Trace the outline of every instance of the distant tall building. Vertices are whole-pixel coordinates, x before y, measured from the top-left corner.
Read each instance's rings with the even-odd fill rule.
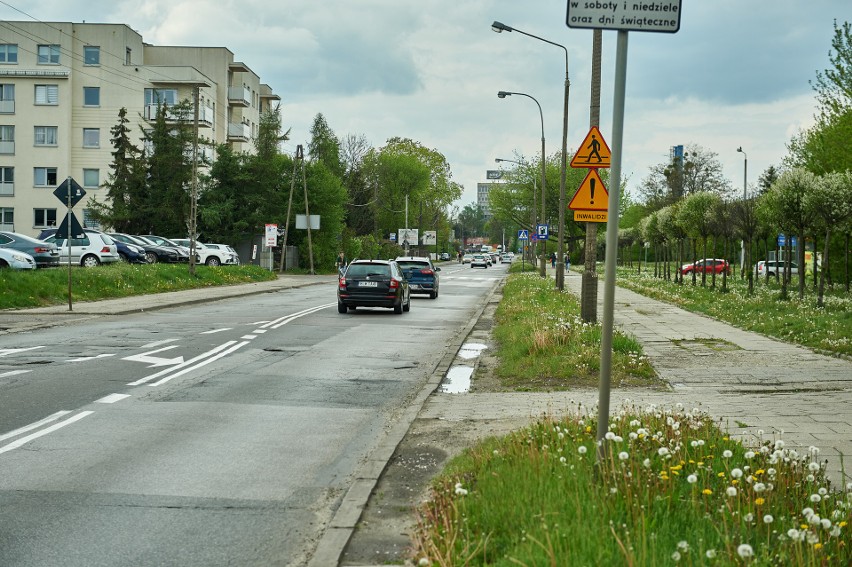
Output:
[[[489,194],[491,189],[494,184],[492,183],[477,183],[477,203],[483,212],[486,219],[490,219],[491,217]]]
[[[119,110],[126,107],[131,138],[138,147],[143,148],[141,128],[149,129],[159,103],[172,105],[186,99],[193,100],[194,88],[199,88],[199,136],[219,144],[228,143],[237,151],[252,151],[261,114],[280,98],[244,63],[235,61],[233,52],[223,47],[154,46],[143,42],[141,35],[125,25],[54,22],[3,22],[0,40],[0,229],[36,235],[44,228],[57,225],[65,209],[52,194],[58,184],[70,176],[86,189],[87,198],[74,209],[85,224],[88,219],[86,204],[91,197],[106,201],[106,189],[101,188],[110,171],[112,145],[110,129],[118,123]],[[206,150],[208,158],[213,159],[212,151]]]

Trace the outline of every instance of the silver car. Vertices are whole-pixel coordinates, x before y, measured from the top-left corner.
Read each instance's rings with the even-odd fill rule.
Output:
[[[70,238],[70,251],[71,263],[86,267],[91,267],[120,261],[115,242],[109,235],[90,229],[85,229],[85,238]],[[60,263],[66,265],[69,261],[69,239],[57,239],[54,234],[43,241],[55,243],[60,252]]]
[[[36,269],[36,263],[33,257],[27,253],[11,249],[0,248],[0,269],[6,268],[17,269]]]

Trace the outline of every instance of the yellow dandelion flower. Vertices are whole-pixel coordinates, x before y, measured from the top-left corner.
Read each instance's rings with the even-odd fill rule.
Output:
[[[738,479],[734,479],[730,482],[735,485],[739,483],[739,480]]]
[[[719,472],[717,476],[720,478],[725,478],[726,474],[725,472]]]
[[[724,441],[728,441],[729,439],[730,438],[726,436],[722,438]]]
[[[690,464],[695,464],[695,461],[691,459],[689,461]]]
[[[712,490],[706,488],[701,492],[705,495],[710,495],[712,494]]]
[[[702,461],[698,461],[697,464],[699,466],[703,466],[704,464],[704,462]]]
[[[679,470],[673,468],[672,473],[675,475],[679,476],[680,474]]]
[[[761,497],[757,498],[754,501],[757,506],[760,506],[764,504],[765,503],[765,499]]]
[[[801,524],[799,529],[806,530],[810,527],[809,526],[808,524]]]
[[[591,426],[586,426],[585,431],[586,433],[590,433],[592,429]]]
[[[814,547],[815,550],[821,549],[824,546],[820,543],[815,543],[813,547]]]
[[[765,473],[766,472],[762,469],[759,469],[755,471],[755,475],[761,475]]]
[[[840,521],[838,524],[838,526],[842,528],[846,526],[847,524],[847,522],[845,521]]]

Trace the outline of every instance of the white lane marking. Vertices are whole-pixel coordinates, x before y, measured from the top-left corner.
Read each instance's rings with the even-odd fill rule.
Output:
[[[139,348],[144,349],[153,348],[161,345],[171,343],[169,342],[174,342],[180,340],[177,338],[170,338],[172,339],[167,339],[153,342],[143,345]]]
[[[0,436],[0,442],[8,438],[14,437],[26,432],[40,427],[45,424],[60,418],[72,412],[70,411],[59,411],[39,421],[7,433]]]
[[[210,334],[215,334],[217,333],[227,331],[232,329],[230,328],[219,328],[221,329],[216,329],[205,331],[199,334],[205,335]]]
[[[182,355],[172,359],[150,356],[156,353],[179,347],[176,344],[159,349],[123,358],[122,360],[127,360],[141,362],[150,364],[149,368],[160,366],[173,365],[177,365],[184,362]]]
[[[257,335],[245,335],[240,338],[246,340],[250,340],[258,337],[257,336]]]
[[[97,400],[93,403],[100,403],[109,404],[118,402],[131,396],[128,394],[122,394],[114,393]]]
[[[0,454],[13,450],[33,440],[50,433],[75,422],[94,413],[93,411],[84,411],[63,421],[32,434],[17,440],[1,448],[0,449]]]
[[[206,357],[214,354],[228,348],[233,345],[237,341],[229,341],[211,350],[186,361],[173,368],[166,369],[152,375],[127,384],[127,385],[132,386],[140,385],[148,382],[163,375],[194,363]]]
[[[115,354],[100,354],[95,356],[83,357],[78,358],[69,360],[69,362],[81,362],[91,360],[115,356]]]
[[[285,325],[294,320],[304,316],[330,307],[336,305],[336,303],[331,303],[306,309],[300,312],[280,318],[265,324],[263,327],[268,327],[273,329],[277,329],[284,325]]]
[[[21,352],[45,348],[44,346],[37,346],[33,347],[20,348],[8,349],[0,349],[0,356],[7,356],[5,355]]]
[[[258,329],[253,332],[256,334],[262,334],[267,332],[267,330],[265,329]]]
[[[158,386],[172,379],[191,371],[206,365],[235,351],[249,343],[245,341],[235,345],[230,348],[219,353],[209,358],[198,363],[197,365],[185,368],[182,370],[164,378],[157,382],[149,385],[152,386]]]
[[[13,370],[15,371],[10,371],[0,374],[0,378],[11,376],[28,373],[32,371],[29,370]]]

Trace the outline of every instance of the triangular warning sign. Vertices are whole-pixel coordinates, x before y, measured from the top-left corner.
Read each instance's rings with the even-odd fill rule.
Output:
[[[609,168],[611,161],[611,152],[606,142],[597,127],[593,126],[580,146],[570,163],[570,167],[577,168]]]
[[[581,185],[567,207],[572,210],[581,210],[604,211],[608,210],[608,193],[596,169],[591,169],[586,176]]]

